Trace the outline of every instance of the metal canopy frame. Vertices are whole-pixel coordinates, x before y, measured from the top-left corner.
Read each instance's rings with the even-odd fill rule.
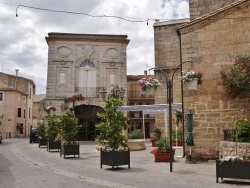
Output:
[[[145,126],[144,115],[147,114],[164,114],[165,118],[165,132],[167,137],[167,115],[169,112],[169,104],[155,104],[153,105],[140,105],[126,106],[122,106],[118,108],[117,107],[117,111],[142,111],[143,117],[143,126],[144,140],[145,138]],[[182,103],[173,103],[171,104],[172,110],[182,111]]]

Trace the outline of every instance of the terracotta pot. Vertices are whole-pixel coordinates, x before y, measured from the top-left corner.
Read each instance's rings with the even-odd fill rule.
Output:
[[[177,146],[183,146],[183,145],[182,141],[177,141]],[[172,141],[172,145],[175,146],[176,146],[176,141],[174,141],[176,140]]]
[[[155,162],[170,162],[170,153],[158,153],[160,152],[154,154],[155,158]],[[172,158],[174,162],[174,157],[175,151],[172,152]]]

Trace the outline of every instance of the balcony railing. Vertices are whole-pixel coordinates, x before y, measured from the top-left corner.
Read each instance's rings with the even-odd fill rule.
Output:
[[[144,92],[146,91],[128,91],[127,94],[128,94],[128,98],[153,98],[156,96],[153,94],[149,94]]]
[[[77,92],[82,93],[84,97],[91,98],[99,98],[99,93],[100,95],[99,90],[100,92],[100,87],[77,87],[75,88]]]

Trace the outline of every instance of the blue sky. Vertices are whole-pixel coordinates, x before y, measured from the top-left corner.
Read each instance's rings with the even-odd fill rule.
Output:
[[[132,75],[143,74],[144,70],[154,67],[154,33],[153,28],[154,20],[158,19],[162,21],[176,19],[189,18],[189,8],[187,0],[143,0],[139,1],[131,0],[73,0],[75,1],[65,0],[56,1],[48,0],[0,0],[0,27],[1,31],[0,40],[0,54],[1,58],[0,67],[0,71],[6,73],[16,75],[15,69],[19,69],[18,75],[24,77],[31,79],[35,82],[37,89],[36,94],[42,94],[46,93],[48,47],[44,37],[50,32],[80,33],[99,34],[123,34],[128,35],[130,42],[127,48],[127,74]],[[99,16],[103,15],[110,16],[115,16],[130,20],[126,21],[118,18],[96,17],[87,16],[82,14],[77,15],[75,14],[57,13],[24,7],[17,5],[22,5],[45,9],[76,12]],[[16,8],[18,16],[16,18]],[[144,21],[148,19],[148,24]]]

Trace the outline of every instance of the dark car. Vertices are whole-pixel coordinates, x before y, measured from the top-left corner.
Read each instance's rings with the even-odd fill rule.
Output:
[[[30,131],[30,144],[33,142],[38,142],[38,138],[37,129],[36,128],[32,128]]]
[[[0,145],[2,142],[2,138],[3,140],[2,134],[0,131]]]

